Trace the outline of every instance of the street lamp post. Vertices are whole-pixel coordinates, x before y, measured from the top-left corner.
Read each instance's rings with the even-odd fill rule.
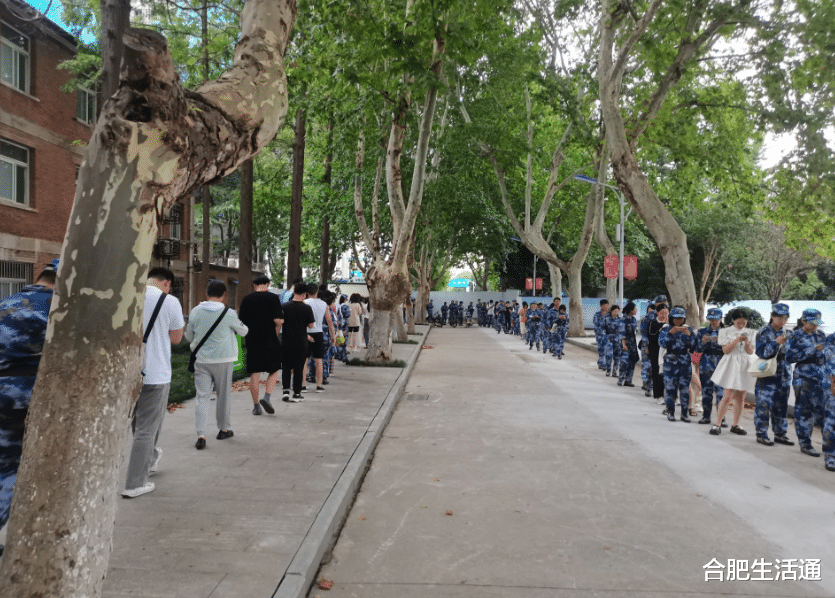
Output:
[[[624,269],[624,243],[625,239],[624,228],[625,223],[632,211],[631,206],[626,213],[624,212],[625,206],[625,199],[619,188],[614,186],[599,182],[597,179],[584,175],[579,174],[574,176],[574,179],[587,183],[597,185],[615,190],[618,194],[620,209],[620,223],[618,224],[616,238],[620,242],[619,253],[619,305],[623,310],[624,294],[624,281],[623,277]]]

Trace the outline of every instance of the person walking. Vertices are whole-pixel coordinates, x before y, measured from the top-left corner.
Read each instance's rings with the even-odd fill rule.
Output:
[[[34,284],[25,286],[18,292],[0,301],[0,529],[8,522],[14,486],[21,461],[25,422],[44,344],[49,312],[53,296],[59,260],[55,259],[39,274]],[[0,556],[4,547],[0,545]]]
[[[238,347],[235,334],[245,336],[249,330],[239,319],[236,312],[226,306],[227,288],[223,281],[211,280],[207,287],[207,301],[203,301],[191,311],[184,336],[190,343],[191,350],[194,355],[194,380],[196,392],[195,405],[195,421],[197,436],[195,447],[199,450],[206,448],[206,429],[209,405],[213,388],[216,393],[216,421],[219,431],[216,439],[223,440],[234,436],[231,426],[231,410],[230,395],[234,363],[238,357]]]
[[[822,404],[824,388],[826,383],[824,346],[826,341],[826,335],[817,328],[822,325],[821,312],[810,308],[803,311],[801,319],[802,327],[789,335],[786,345],[786,362],[795,364],[792,381],[795,395],[794,421],[801,452],[813,457],[819,457],[820,453],[811,445],[811,434],[814,426],[816,406]]]
[[[716,424],[710,429],[710,434],[718,436],[721,432],[721,425],[731,402],[734,402],[734,417],[730,432],[741,435],[748,433],[739,426],[746,394],[754,391],[754,378],[748,374],[749,357],[754,351],[753,339],[756,332],[747,327],[747,318],[745,312],[738,307],[730,311],[728,316],[734,325],[719,330],[718,343],[723,349],[723,355],[710,380],[723,388],[723,397],[718,406]]]
[[[557,339],[556,356],[561,360],[564,353],[564,349],[567,336],[567,332],[570,321],[570,318],[565,304],[560,304],[558,310],[556,322],[557,332]]]
[[[270,279],[265,275],[258,275],[252,282],[254,291],[242,299],[239,316],[241,321],[249,329],[246,338],[246,371],[250,374],[249,387],[253,404],[253,415],[262,415],[262,410],[274,415],[274,408],[271,403],[271,395],[275,388],[281,363],[281,349],[278,335],[282,325],[283,315],[280,298],[269,291]],[[261,372],[267,372],[264,397],[259,401]]]
[[[823,445],[822,449],[824,454],[825,468],[829,471],[835,472],[835,332],[826,338],[824,352],[826,361],[825,366],[825,376],[823,393],[825,400],[825,407],[824,420],[822,429]]]
[[[351,295],[350,302],[348,324],[348,351],[355,351],[359,349],[358,339],[363,313],[361,296],[357,293]]]
[[[314,313],[310,306],[305,303],[307,296],[308,286],[302,282],[294,286],[292,300],[281,305],[285,319],[282,328],[282,401],[287,402],[298,402],[303,400],[302,389],[304,385],[305,363],[308,353],[308,345],[312,338],[309,334],[314,325]],[[291,387],[293,393],[291,397],[290,391]]]
[[[764,359],[776,358],[777,369],[774,376],[759,378],[755,384],[756,405],[754,419],[758,443],[769,446],[775,443],[791,446],[795,443],[787,438],[788,423],[787,416],[791,377],[789,365],[786,360],[785,350],[789,335],[785,327],[789,314],[789,306],[783,303],[773,305],[769,323],[756,334],[755,352],[758,357]],[[769,418],[774,434],[774,441],[768,438]]]
[[[689,390],[692,373],[690,355],[696,347],[696,338],[694,330],[686,325],[686,310],[682,307],[676,306],[669,313],[670,324],[662,328],[659,334],[658,346],[666,351],[663,360],[663,380],[666,408],[665,413],[669,421],[676,421],[675,414],[676,395],[678,394],[680,406],[680,420],[690,424],[689,411]]]
[[[723,347],[719,343],[719,332],[722,326],[723,313],[720,309],[710,308],[707,314],[708,326],[697,330],[697,352],[701,353],[698,369],[699,378],[701,386],[701,394],[703,415],[698,424],[710,424],[714,400],[717,408],[723,397],[723,388],[715,384],[711,379],[724,353]]]
[[[143,314],[144,346],[141,390],[135,406],[132,424],[133,440],[128,464],[126,484],[122,497],[134,498],[155,490],[154,482],[148,482],[148,477],[157,471],[162,455],[162,449],[156,446],[162,426],[168,401],[172,373],[171,360],[171,347],[181,342],[184,332],[185,323],[180,302],[169,294],[175,277],[168,268],[156,267],[149,271],[146,287]]]
[[[335,338],[335,330],[326,303],[318,298],[318,292],[328,290],[313,283],[308,286],[308,297],[304,302],[313,309],[314,319],[314,325],[310,330],[309,334],[313,339],[310,344],[310,353],[313,358],[315,366],[316,393],[324,392],[323,379],[323,360],[331,341],[326,345],[323,330],[325,324],[329,330],[329,339]]]
[[[636,335],[637,323],[636,319],[637,307],[635,303],[630,301],[625,305],[623,317],[621,318],[618,336],[621,350],[621,360],[618,384],[620,386],[634,387],[632,380],[638,359],[638,353]]]

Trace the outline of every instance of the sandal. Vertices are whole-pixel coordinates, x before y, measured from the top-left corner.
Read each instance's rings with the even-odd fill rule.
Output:
[[[734,433],[740,435],[746,435],[747,431],[743,429],[736,425],[732,425],[729,432]]]
[[[721,429],[718,425],[714,425],[711,429],[709,433],[712,435],[717,435],[721,434]]]

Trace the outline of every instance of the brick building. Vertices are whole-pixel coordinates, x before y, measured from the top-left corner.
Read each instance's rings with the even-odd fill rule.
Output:
[[[72,36],[18,0],[6,0],[0,4],[0,202],[0,296],[5,296],[30,283],[46,264],[59,255],[73,202],[76,172],[82,160],[83,146],[75,143],[89,140],[95,115],[95,95],[87,92],[67,93],[59,90],[71,77],[68,71],[57,70],[58,64],[75,56],[76,44]]]
[[[4,297],[31,283],[47,263],[59,256],[73,204],[77,171],[82,161],[85,142],[89,139],[97,116],[99,99],[94,89],[66,92],[60,90],[72,77],[69,71],[57,69],[59,64],[74,57],[77,51],[75,38],[20,0],[3,0],[0,4],[0,167],[0,297]],[[161,224],[150,267],[161,265],[173,270],[176,279],[171,292],[180,299],[185,312],[205,297],[202,290],[190,291],[199,278],[195,273],[195,258],[191,239],[192,203],[187,199],[175,205]],[[234,304],[237,288],[237,269],[232,260],[213,257],[210,264],[210,277],[225,281],[230,288],[230,303]]]

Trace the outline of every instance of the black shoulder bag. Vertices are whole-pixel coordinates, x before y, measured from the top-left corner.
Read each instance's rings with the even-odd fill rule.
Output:
[[[203,337],[195,349],[191,352],[188,367],[188,372],[194,373],[195,371],[196,354],[224,317],[229,308],[225,307],[218,318]]]
[[[156,319],[161,309],[163,303],[166,297],[166,293],[162,293],[153,311],[148,324],[145,330],[143,337],[143,345],[146,344],[154,325]],[[144,368],[141,373],[144,378],[145,375]],[[143,357],[143,365],[144,363],[144,355]]]

